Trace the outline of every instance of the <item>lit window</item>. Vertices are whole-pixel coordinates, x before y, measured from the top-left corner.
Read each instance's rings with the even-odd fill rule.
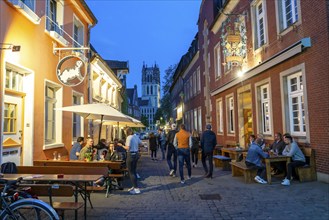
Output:
[[[234,101],[233,96],[227,99],[227,111],[228,125],[227,123],[228,127],[228,133],[233,133],[235,132],[234,123]]]
[[[216,69],[215,72],[215,78],[217,78],[221,77],[221,55],[220,44],[219,44],[215,47],[214,51],[215,55],[215,65]]]
[[[73,113],[73,138],[74,140],[78,138],[80,136],[82,136],[82,125],[83,121],[81,116],[75,113]],[[83,98],[82,96],[77,94],[73,94],[73,105],[81,105],[82,103]]]
[[[15,104],[8,103],[4,103],[4,125],[3,132],[6,133],[16,133],[17,121],[17,105]]]
[[[219,133],[223,133],[223,104],[221,99],[217,101],[217,132]]]
[[[266,43],[266,39],[265,24],[265,5],[263,1],[259,1],[256,5],[254,9],[255,11],[255,23],[256,21],[255,28],[255,47],[256,49],[262,46]]]
[[[262,133],[265,134],[270,134],[271,132],[271,127],[270,108],[270,104],[269,85],[267,84],[260,87],[260,97],[261,115],[261,123]]]

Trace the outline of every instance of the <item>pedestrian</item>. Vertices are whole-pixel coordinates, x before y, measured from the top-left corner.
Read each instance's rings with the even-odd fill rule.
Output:
[[[177,151],[174,145],[174,139],[177,132],[176,128],[176,124],[172,124],[171,126],[171,130],[168,132],[167,139],[167,161],[169,168],[170,172],[169,173],[170,176],[174,177],[176,176],[177,166]]]
[[[286,146],[282,153],[282,155],[289,156],[291,157],[292,162],[288,163],[287,168],[287,175],[285,179],[283,180],[281,184],[287,186],[289,186],[293,173],[294,172],[296,167],[304,166],[306,164],[306,160],[304,155],[297,144],[289,134],[285,134],[284,139],[285,144],[286,142]]]
[[[84,141],[84,137],[78,137],[76,142],[74,143],[70,152],[70,160],[78,160],[79,158],[80,152],[82,148],[82,145]]]
[[[192,160],[192,167],[197,167],[198,159],[199,150],[200,144],[200,140],[199,133],[194,129],[192,132],[192,146],[191,150]]]
[[[161,150],[162,156],[162,160],[166,159],[165,158],[165,151],[166,139],[163,129],[159,128],[158,131],[158,139],[159,143],[158,143]]]
[[[180,129],[176,134],[174,140],[174,145],[177,150],[178,159],[179,165],[179,171],[181,180],[181,184],[185,184],[185,180],[183,171],[184,163],[185,162],[186,162],[188,173],[188,178],[186,179],[191,179],[191,170],[190,153],[190,149],[192,146],[192,141],[191,134],[187,131],[185,130],[185,126],[186,125],[182,124],[180,125]]]
[[[149,144],[151,152],[151,159],[154,161],[158,160],[157,159],[157,142],[156,137],[152,131],[149,136]]]
[[[213,153],[214,149],[217,144],[216,136],[214,132],[210,129],[212,129],[211,123],[206,125],[206,129],[203,133],[201,139],[202,158],[202,162],[205,173],[204,177],[207,178],[212,178],[213,172]],[[208,159],[209,167],[209,171],[206,163],[206,159]]]
[[[119,146],[123,146],[127,151],[127,166],[129,174],[130,179],[132,184],[132,188],[128,189],[129,193],[134,194],[140,194],[141,192],[138,186],[137,181],[137,173],[136,173],[138,158],[139,160],[138,149],[139,147],[143,146],[142,142],[138,136],[134,135],[133,130],[129,127],[127,127],[125,131],[127,136],[125,145],[124,146],[120,143],[118,143]]]
[[[256,140],[252,142],[248,150],[248,151],[245,163],[247,167],[252,169],[256,168],[257,170],[257,176],[254,178],[256,182],[260,183],[261,184],[267,184],[267,182],[265,179],[265,175],[266,171],[265,166],[262,161],[264,157],[265,158],[269,158],[269,154],[265,153],[261,148],[261,144],[262,146],[263,142],[262,138],[257,137]]]

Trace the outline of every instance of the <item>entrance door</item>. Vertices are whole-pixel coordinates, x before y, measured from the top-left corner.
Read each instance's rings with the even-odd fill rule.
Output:
[[[4,136],[2,162],[13,162],[17,165],[21,165],[21,152],[23,144],[23,102],[25,94],[20,92],[16,92],[11,90],[6,89],[5,93],[4,102],[4,121],[3,132]]]
[[[239,113],[239,142],[241,147],[246,148],[249,146],[249,135],[254,133],[253,132],[253,128],[252,111],[252,101],[251,103],[252,98],[250,90],[246,90],[239,93],[238,94],[238,101],[239,107],[238,105]]]

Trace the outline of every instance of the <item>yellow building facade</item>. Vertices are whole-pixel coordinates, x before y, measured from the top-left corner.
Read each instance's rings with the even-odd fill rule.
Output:
[[[54,151],[67,155],[75,138],[79,136],[87,136],[87,121],[72,113],[58,111],[54,110],[59,107],[88,103],[88,54],[90,29],[96,24],[97,20],[83,0],[46,0],[42,1],[34,0],[27,1],[15,0],[0,1],[0,16],[1,20],[0,31],[0,104],[1,108],[0,115],[0,138],[1,150],[0,163],[12,161],[19,165],[31,165],[35,159],[51,158]],[[83,73],[72,80],[72,62],[76,63]],[[71,55],[75,60],[63,67],[65,69],[59,70],[62,59]],[[64,78],[64,72],[71,73],[70,77]],[[69,80],[73,81],[70,85]]]

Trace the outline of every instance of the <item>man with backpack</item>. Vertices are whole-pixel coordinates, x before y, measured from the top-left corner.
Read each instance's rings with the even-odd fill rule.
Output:
[[[177,165],[177,151],[173,143],[174,141],[175,136],[177,132],[176,128],[176,124],[172,124],[171,127],[172,130],[169,131],[167,137],[167,161],[169,168],[170,172],[169,175],[173,177],[177,176],[176,175]],[[172,156],[173,158],[173,164],[172,161]]]

